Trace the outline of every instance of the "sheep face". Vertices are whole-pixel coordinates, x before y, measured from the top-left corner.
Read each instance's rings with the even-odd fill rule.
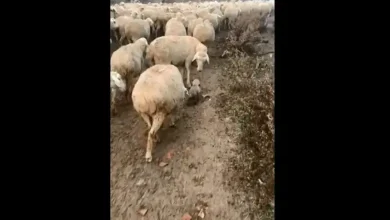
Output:
[[[203,52],[197,52],[194,57],[192,61],[196,60],[197,64],[197,70],[198,72],[202,72],[204,63],[205,62],[209,63],[209,57],[207,53]]]
[[[126,85],[125,81],[119,73],[115,72],[112,71],[111,74],[111,87],[116,86],[118,87],[121,92],[124,92],[126,89]]]
[[[193,86],[200,86],[200,81],[198,79],[194,79],[192,83]]]
[[[110,28],[113,30],[117,29],[119,27],[115,19],[113,18],[111,18],[110,21]]]

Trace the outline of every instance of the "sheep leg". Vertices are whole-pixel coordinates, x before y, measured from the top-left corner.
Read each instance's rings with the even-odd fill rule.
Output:
[[[181,66],[180,68],[179,66],[179,70],[182,76],[183,79],[184,77],[184,75],[185,67]]]
[[[140,113],[141,116],[146,123],[147,124],[147,128],[144,133],[145,136],[149,134],[148,133],[152,125],[151,126],[151,121],[149,116],[148,115],[144,113]]]
[[[176,121],[175,114],[172,112],[170,116],[170,121],[169,126],[172,127],[176,127],[175,123]]]
[[[122,45],[123,45],[123,41],[125,37],[125,36],[122,35],[119,40],[119,44]]]
[[[131,42],[130,38],[126,36],[126,38],[128,42],[129,45]]]
[[[114,89],[110,92],[112,92],[111,97],[111,114],[114,115],[117,113],[116,105],[115,101],[116,95],[116,90]]]
[[[186,77],[187,77],[186,80],[186,85],[189,89],[191,87],[190,78],[190,71],[191,59],[187,59],[185,63],[185,66],[187,74]]]
[[[132,100],[131,94],[132,92],[131,88],[133,84],[132,74],[131,73],[129,74],[128,72],[127,76],[127,80],[126,84],[127,82],[126,87],[127,85],[126,94],[126,100],[130,103]]]
[[[151,162],[152,160],[152,154],[153,146],[156,140],[156,135],[158,131],[162,125],[164,121],[166,115],[162,112],[157,112],[153,117],[152,122],[152,126],[149,132],[148,136],[146,154],[145,156],[146,162]]]

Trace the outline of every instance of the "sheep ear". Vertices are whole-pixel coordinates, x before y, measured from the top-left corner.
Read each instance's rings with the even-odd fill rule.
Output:
[[[193,58],[192,61],[192,62],[198,58],[198,53],[196,53]]]
[[[209,57],[207,53],[206,55],[206,60],[209,65]]]

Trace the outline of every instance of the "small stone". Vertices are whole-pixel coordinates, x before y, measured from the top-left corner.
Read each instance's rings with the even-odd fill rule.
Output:
[[[168,165],[168,163],[164,162],[160,162],[159,165],[160,167],[164,167]]]
[[[141,209],[137,212],[143,216],[147,213],[148,209]]]
[[[201,210],[200,211],[198,214],[199,217],[203,219],[205,216],[204,211],[203,213],[203,209]]]
[[[140,179],[136,184],[137,186],[141,186],[146,184],[145,183],[144,179]]]

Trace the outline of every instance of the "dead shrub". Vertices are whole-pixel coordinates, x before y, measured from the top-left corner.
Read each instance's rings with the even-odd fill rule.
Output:
[[[233,24],[233,29],[229,31],[227,40],[230,47],[234,47],[251,55],[255,52],[255,45],[261,42],[262,38],[260,31],[264,28],[265,22],[266,17],[254,12],[244,14],[240,15],[237,19]]]

